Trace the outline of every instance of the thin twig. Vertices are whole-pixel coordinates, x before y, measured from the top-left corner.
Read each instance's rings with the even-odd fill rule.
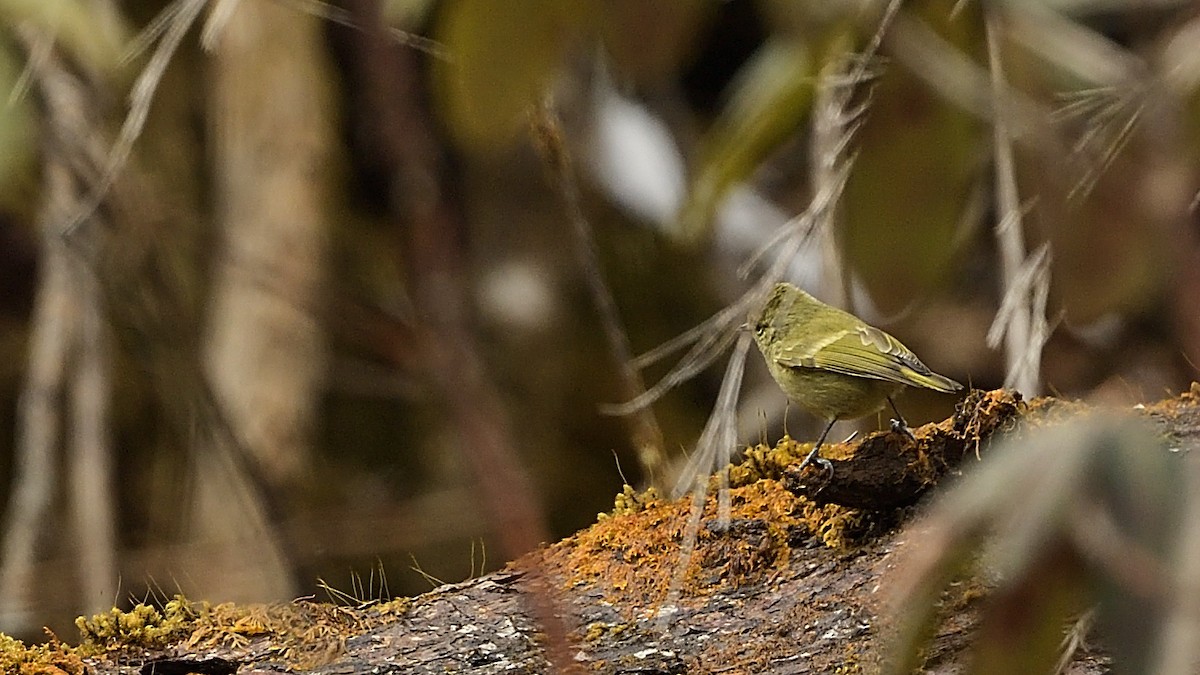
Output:
[[[349,11],[331,3],[318,0],[277,0],[304,12],[342,26],[356,30],[367,30],[360,22],[356,21],[354,15]],[[450,52],[443,44],[426,37],[390,26],[381,26],[384,33],[396,43],[415,50],[436,59],[447,62],[455,61]]]
[[[616,367],[623,400],[635,400],[647,391],[640,372],[633,365],[629,341],[610,290],[604,278],[596,248],[592,228],[584,213],[569,151],[563,135],[562,125],[555,110],[549,105],[542,105],[535,113],[533,123],[535,140],[545,162],[551,172],[569,221],[576,260],[586,284]],[[646,475],[653,479],[661,473],[666,463],[662,432],[650,406],[632,409],[624,416],[639,461]]]
[[[1086,640],[1095,620],[1096,609],[1092,608],[1086,611],[1073,621],[1061,644],[1061,651],[1059,659],[1053,671],[1054,675],[1061,675],[1065,673],[1076,655],[1085,645]]]
[[[736,410],[748,348],[751,343],[750,332],[743,332],[738,339],[727,365],[717,400],[685,469],[681,473],[674,490],[675,495],[695,489],[703,490],[707,483],[708,477],[721,467],[732,451],[736,438]]]
[[[678,602],[698,536],[707,494],[707,478],[718,468],[722,468],[723,497],[719,506],[719,520],[721,529],[728,527],[730,507],[728,493],[726,463],[736,441],[736,409],[749,348],[752,341],[749,332],[743,332],[728,362],[717,401],[698,442],[695,450],[676,487],[676,494],[689,490],[694,494],[688,522],[683,532],[679,560],[668,589],[666,604],[669,608]]]

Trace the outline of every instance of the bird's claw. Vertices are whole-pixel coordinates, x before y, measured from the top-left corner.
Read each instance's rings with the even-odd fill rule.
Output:
[[[814,495],[820,492],[832,481],[834,474],[834,467],[830,460],[816,456],[807,458],[798,465],[785,471],[785,481],[789,486],[789,490],[801,490],[805,494]],[[815,464],[823,470],[823,477],[816,481],[808,480],[805,474],[805,469],[811,464]]]
[[[898,433],[905,436],[912,441],[917,441],[912,431],[903,418],[899,419],[890,419],[891,431],[894,433]]]
[[[834,472],[834,468],[831,461],[825,458],[817,457],[812,461],[826,471],[826,477],[825,482],[827,483],[832,479]]]

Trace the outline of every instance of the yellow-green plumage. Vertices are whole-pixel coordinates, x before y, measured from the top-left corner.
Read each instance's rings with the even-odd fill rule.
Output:
[[[907,386],[922,387],[948,393],[959,391],[963,385],[932,371],[898,340],[848,313],[820,302],[804,291],[787,282],[775,286],[754,326],[756,342],[774,378],[791,400],[813,413],[831,420],[861,417],[880,409],[888,399]]]

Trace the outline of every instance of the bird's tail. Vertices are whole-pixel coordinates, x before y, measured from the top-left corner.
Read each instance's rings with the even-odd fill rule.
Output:
[[[963,385],[951,379],[931,371],[927,373],[921,373],[906,367],[903,370],[905,378],[908,379],[913,386],[919,386],[945,393],[954,393],[963,389]]]

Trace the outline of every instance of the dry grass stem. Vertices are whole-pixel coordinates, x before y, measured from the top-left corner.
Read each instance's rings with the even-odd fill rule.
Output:
[[[1006,386],[1013,386],[1027,396],[1035,396],[1040,388],[1040,354],[1044,341],[1039,339],[1034,326],[1035,321],[1044,321],[1044,305],[1039,312],[1037,296],[1030,287],[1034,278],[1041,278],[1048,286],[1048,250],[1036,255],[1026,265],[1026,257],[1021,205],[1019,200],[1016,181],[1008,87],[1005,79],[1001,55],[1002,21],[999,10],[989,8],[984,16],[992,86],[993,108],[993,132],[996,184],[996,209],[1001,216],[995,230],[999,247],[1002,278],[1005,291],[1001,308],[988,339],[1003,331],[1006,360]],[[1042,275],[1034,275],[1038,269],[1047,271]],[[1023,276],[1030,280],[1029,284],[1022,284]]]
[[[147,46],[157,41],[157,46],[146,65],[136,79],[129,97],[130,107],[117,138],[109,152],[100,177],[90,189],[90,194],[82,205],[62,227],[62,236],[70,236],[83,224],[100,205],[128,160],[133,147],[145,124],[154,95],[166,69],[186,34],[209,0],[176,0],[163,11],[162,20],[154,20],[135,42],[136,47]]]

